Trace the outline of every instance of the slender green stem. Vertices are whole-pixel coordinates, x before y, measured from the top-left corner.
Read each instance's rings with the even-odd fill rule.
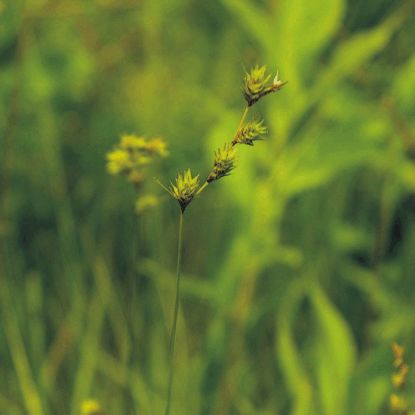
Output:
[[[246,106],[241,118],[237,129],[235,133],[234,138],[231,144],[233,148],[237,143],[237,139],[238,133],[242,127],[247,115],[249,111],[249,106]]]
[[[182,211],[180,214],[178,237],[177,263],[176,276],[176,292],[173,321],[170,338],[169,349],[169,378],[167,400],[165,415],[170,415],[170,407],[172,390],[174,374],[174,352],[177,326],[178,314],[180,302],[180,273],[182,253],[182,242],[183,220],[184,215]]]
[[[207,181],[197,190],[199,191],[197,191],[195,196],[199,196],[203,191],[209,184]]]
[[[236,135],[242,126],[249,111],[249,106],[246,106],[241,118],[235,135]]]

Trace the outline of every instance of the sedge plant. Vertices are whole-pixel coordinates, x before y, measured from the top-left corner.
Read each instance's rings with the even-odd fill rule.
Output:
[[[184,215],[187,208],[195,198],[200,196],[211,183],[219,180],[229,175],[236,166],[237,159],[236,150],[237,145],[246,145],[253,146],[256,141],[262,140],[268,131],[262,120],[256,120],[246,121],[250,108],[263,97],[279,90],[287,83],[279,80],[278,72],[271,83],[271,75],[267,74],[265,66],[256,66],[249,71],[245,73],[242,90],[246,101],[246,105],[233,138],[215,151],[213,166],[202,185],[200,181],[200,175],[193,175],[190,169],[178,174],[174,181],[167,187],[158,182],[178,203],[180,208],[177,251],[176,284],[175,302],[169,344],[169,368],[168,385],[165,415],[170,415],[172,391],[174,375],[174,352],[177,328],[178,313],[180,306],[180,288],[182,249],[183,244],[182,240]]]
[[[278,91],[287,83],[279,79],[278,72],[271,82],[271,75],[267,73],[265,66],[256,66],[244,75],[242,90],[246,103],[235,134],[230,141],[225,143],[214,152],[213,166],[202,184],[199,174],[195,175],[188,169],[178,175],[169,186],[165,186],[157,180],[161,187],[168,192],[171,197],[177,201],[180,209],[178,232],[176,273],[176,288],[173,315],[169,343],[169,371],[165,415],[170,415],[174,372],[174,353],[176,338],[178,316],[180,305],[181,263],[182,259],[184,215],[192,201],[201,195],[211,183],[219,180],[231,174],[237,164],[236,146],[241,145],[254,146],[255,142],[262,140],[267,133],[267,129],[262,120],[254,119],[247,121],[250,108],[262,98],[267,95]],[[147,140],[142,137],[131,135],[123,135],[118,145],[107,156],[108,163],[107,168],[110,174],[123,175],[134,185],[137,190],[142,187],[145,176],[145,169],[156,157],[165,157],[167,153],[166,144],[162,139]],[[142,197],[137,202],[136,207],[143,203]]]

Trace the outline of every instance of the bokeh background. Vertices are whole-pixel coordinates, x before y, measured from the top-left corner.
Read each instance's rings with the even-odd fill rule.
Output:
[[[205,176],[211,167],[214,149],[232,138],[244,105],[240,87],[245,68],[262,63],[289,83],[284,89],[255,104],[253,114],[264,117],[270,133],[266,141],[239,149],[239,165],[232,175],[211,186],[190,206],[185,216],[182,305],[177,343],[173,414],[206,415],[388,415],[392,368],[391,342],[398,341],[406,347],[408,363],[415,362],[415,2],[411,0],[1,0],[0,11],[0,413],[7,415],[78,415],[84,399],[97,399],[106,415],[161,414],[164,409],[168,368],[167,344],[173,305],[178,206],[151,178],[154,174],[166,183],[186,167]],[[145,191],[159,195],[161,204],[135,214],[136,191],[124,179],[107,175],[105,156],[124,132],[165,137],[171,155],[153,168]],[[415,408],[414,369],[408,378],[407,397]]]

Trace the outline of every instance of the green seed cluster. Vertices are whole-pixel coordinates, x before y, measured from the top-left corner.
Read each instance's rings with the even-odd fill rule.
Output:
[[[256,103],[259,99],[268,94],[277,91],[287,83],[283,82],[278,79],[278,72],[271,84],[268,83],[271,78],[271,74],[266,74],[266,66],[259,67],[258,65],[252,68],[250,72],[246,72],[244,79],[243,90],[244,96],[247,103],[249,107]]]
[[[236,162],[236,154],[232,144],[226,143],[223,148],[219,148],[215,153],[214,166],[206,181],[209,183],[216,180],[229,175],[231,171],[235,168]]]
[[[199,175],[193,177],[190,169],[188,169],[182,174],[178,174],[175,181],[175,184],[171,183],[168,190],[172,197],[176,199],[179,203],[183,213],[188,205],[193,199],[199,187]]]
[[[267,128],[263,125],[263,121],[251,121],[246,124],[239,129],[236,134],[232,142],[232,145],[240,144],[244,144],[248,145],[253,146],[255,141],[262,140],[264,135],[267,134]]]

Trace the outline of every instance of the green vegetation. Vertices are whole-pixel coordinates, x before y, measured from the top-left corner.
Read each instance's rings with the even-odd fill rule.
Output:
[[[216,176],[229,173],[230,142],[249,145],[238,146],[238,168],[218,184],[213,180],[186,212],[183,240],[181,306],[178,315],[171,414],[230,415],[385,415],[400,409],[395,396],[405,398],[405,408],[415,408],[415,213],[415,1],[301,0],[56,0],[1,0],[0,5],[0,366],[0,415],[163,414],[165,407],[169,373],[169,338],[174,305],[178,207],[152,177],[166,183],[186,168],[181,180],[195,172],[206,173],[213,167]],[[260,67],[241,84],[241,73],[259,63],[266,63],[269,71],[290,82],[281,92],[255,102],[269,90],[255,86],[260,78],[269,85],[280,81],[261,73]],[[405,347],[405,392],[396,384],[399,367],[390,346],[395,341]],[[250,109],[250,120],[243,133],[235,136],[244,96]],[[107,174],[106,162],[113,173],[125,175],[126,180]],[[104,157],[113,148],[112,159]]]

